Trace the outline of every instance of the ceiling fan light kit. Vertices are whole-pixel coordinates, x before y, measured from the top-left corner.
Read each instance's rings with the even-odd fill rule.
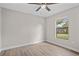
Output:
[[[36,12],[40,10],[41,9],[46,9],[47,11],[51,11],[51,10],[48,6],[48,5],[52,5],[57,3],[30,3],[28,4],[40,5],[40,7],[39,7],[35,10]]]
[[[46,5],[41,5],[41,8],[44,9],[45,9]]]

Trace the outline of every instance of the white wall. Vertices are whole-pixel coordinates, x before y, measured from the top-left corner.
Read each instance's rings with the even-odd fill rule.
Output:
[[[2,30],[1,25],[2,25],[1,22],[2,21],[1,14],[1,7],[0,10],[0,52],[1,50],[1,28]]]
[[[3,7],[2,12],[2,21],[3,19],[2,24],[2,30],[3,28],[2,37],[2,49],[11,48],[17,46],[26,45],[36,43],[44,40],[44,33],[43,35],[44,31],[43,28],[44,30],[43,26],[44,28],[44,19],[40,17],[35,16],[28,14],[23,13],[11,10],[5,9]]]
[[[45,40],[55,44],[68,48],[76,51],[79,52],[79,7],[74,7],[76,8],[73,8],[69,10],[56,14],[48,18],[47,17],[46,23],[47,21],[46,26],[46,33],[47,33],[46,35],[47,39]],[[67,40],[59,39],[55,38],[55,21],[59,19],[62,19],[64,17],[68,17],[69,19],[69,40]]]

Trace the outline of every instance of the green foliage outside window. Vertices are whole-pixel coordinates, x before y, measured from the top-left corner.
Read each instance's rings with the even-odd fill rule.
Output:
[[[68,19],[64,19],[56,21],[56,38],[60,39],[64,39],[67,40],[69,36],[69,29],[68,31],[69,27],[69,23]]]

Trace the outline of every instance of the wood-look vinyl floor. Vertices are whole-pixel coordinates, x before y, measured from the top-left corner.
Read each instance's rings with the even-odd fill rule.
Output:
[[[0,54],[2,56],[79,56],[79,54],[64,48],[54,45],[43,42],[41,43],[40,43],[28,46],[18,47],[13,49],[5,50],[7,51],[2,51]]]

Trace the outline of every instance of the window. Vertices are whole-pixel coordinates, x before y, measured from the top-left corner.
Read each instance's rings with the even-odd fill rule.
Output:
[[[60,39],[64,39],[67,40],[69,36],[69,29],[68,31],[69,27],[69,22],[67,18],[65,18],[63,19],[57,20],[56,23],[56,38]]]

